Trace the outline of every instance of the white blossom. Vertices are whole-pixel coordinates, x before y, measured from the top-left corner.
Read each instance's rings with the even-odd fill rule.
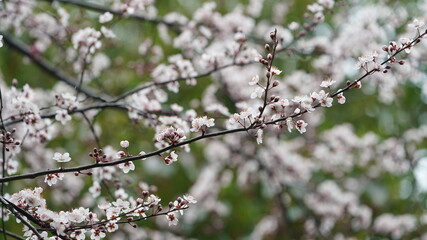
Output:
[[[120,146],[123,148],[128,148],[129,146],[129,141],[125,140],[124,140],[120,142]]]
[[[113,14],[112,14],[109,12],[105,12],[105,13],[99,16],[99,22],[101,23],[105,23],[111,21],[113,18]]]
[[[71,116],[69,115],[67,110],[66,110],[60,109],[62,110],[57,110],[56,113],[55,118],[56,120],[61,122],[62,125],[64,125],[69,121],[71,120]]]
[[[63,154],[59,153],[60,152],[55,152],[53,158],[55,160],[58,162],[69,162],[71,159],[70,154],[67,152]]]
[[[414,19],[413,22],[408,24],[408,26],[412,28],[419,29],[424,26],[425,23],[422,21],[417,20],[419,19]]]
[[[168,165],[172,164],[172,163],[177,161],[178,155],[174,152],[176,151],[172,151],[168,156],[164,158],[165,163]]]
[[[256,136],[257,138],[257,144],[261,144],[263,141],[263,131],[262,129],[258,129],[257,132]]]
[[[254,76],[249,82],[249,85],[256,85],[259,81],[259,76],[258,75]]]
[[[177,225],[178,221],[178,220],[175,215],[174,213],[168,213],[166,216],[166,217],[168,221],[169,226],[173,225]]]
[[[333,85],[336,81],[335,81],[331,79],[327,79],[329,80],[325,80],[321,82],[320,87],[327,88],[328,88]]]
[[[271,74],[274,75],[280,75],[282,72],[278,67],[274,66],[272,66],[270,70]]]
[[[344,104],[346,101],[346,99],[342,91],[341,93],[340,93],[337,95],[336,96],[338,100],[339,105],[340,104]],[[343,89],[339,89],[338,92],[342,90]]]
[[[122,169],[123,172],[126,173],[127,173],[132,170],[132,171],[135,170],[135,166],[133,162],[131,161],[127,161],[127,162],[119,164],[119,168]]]
[[[265,90],[261,87],[257,86],[259,87],[256,87],[254,91],[252,92],[250,97],[252,98],[250,99],[260,98],[262,97]]]
[[[107,38],[116,38],[116,36],[114,32],[110,29],[104,26],[102,26],[100,30],[101,30],[102,34]]]
[[[306,127],[308,124],[303,121],[305,120],[298,120],[295,125],[296,128],[301,134],[306,132]]]
[[[200,131],[205,132],[207,127],[208,128],[211,127],[215,125],[214,123],[214,119],[212,118],[208,119],[207,116],[203,116],[205,117],[200,117],[193,119],[192,124],[192,128],[190,129],[192,132],[196,132]]]

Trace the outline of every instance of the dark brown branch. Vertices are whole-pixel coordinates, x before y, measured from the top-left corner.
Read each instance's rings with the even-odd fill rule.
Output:
[[[82,166],[67,168],[48,170],[38,172],[6,177],[0,179],[0,183],[13,181],[25,179],[31,179],[49,174],[59,173],[74,172],[79,172],[85,170],[96,168],[109,166],[113,166],[130,161],[140,160],[141,159],[159,155],[160,154],[169,150],[195,142],[206,138],[219,136],[232,133],[239,132],[247,131],[249,129],[243,128],[237,128],[239,129],[226,130],[213,133],[205,134],[201,136],[195,137],[186,141],[181,142],[149,153],[143,155],[130,157],[126,158],[116,161],[90,164]]]
[[[68,112],[69,114],[78,113],[83,113],[90,110],[99,109],[112,108],[123,109],[127,110],[128,108],[124,104],[118,103],[101,103],[99,104],[90,106],[78,109],[72,110]],[[7,126],[21,122],[25,119],[21,118],[17,118],[19,119],[9,120],[8,120],[4,122],[4,126]],[[46,114],[40,116],[44,119],[49,118],[54,118],[56,114],[54,113],[50,114]],[[0,127],[2,127],[3,123],[2,125],[1,124]]]
[[[68,111],[69,114],[82,113],[84,113],[91,110],[97,109],[101,110],[109,108],[114,108],[127,111],[132,107],[122,103],[108,102],[110,103],[102,103],[90,106],[72,110]],[[12,120],[10,116],[8,121],[6,119],[5,123],[0,125],[0,128],[4,126],[6,127],[11,125],[14,124],[19,123],[24,121],[24,118],[22,117],[17,118]],[[43,119],[55,118],[56,114],[57,113],[52,113],[48,114],[41,115],[39,116]],[[146,118],[150,118],[150,113],[141,111],[136,109],[133,110],[136,110],[138,114]],[[157,114],[170,115],[171,113],[167,111],[162,111],[160,112],[153,112],[153,114]]]
[[[1,230],[0,229],[1,233],[6,234],[6,235],[14,238],[15,239],[22,240],[26,240],[26,239],[13,233],[6,231]]]
[[[54,2],[58,2],[66,4],[74,5],[80,7],[90,10],[103,13],[108,12],[115,15],[119,16],[123,16],[123,13],[120,11],[111,9],[107,7],[100,5],[88,2],[85,2],[77,0],[47,0],[45,1]],[[149,18],[144,16],[133,14],[129,15],[125,16],[125,17],[155,24],[163,24],[167,26],[176,32],[180,32],[179,28],[180,26],[179,24],[172,22],[168,22],[162,19],[156,18]]]
[[[80,229],[84,229],[91,228],[95,226],[103,225],[113,220],[119,219],[124,217],[139,209],[144,206],[140,206],[132,210],[122,214],[121,215],[107,220],[103,220],[92,224],[88,224],[83,226],[77,226],[67,229],[66,228],[66,232]],[[131,222],[135,222],[143,220],[146,220],[153,217],[164,215],[166,215],[170,213],[182,210],[188,209],[189,207],[188,206],[183,208],[177,209],[173,209],[163,212],[159,212],[145,217],[141,217],[127,221],[129,220],[123,221],[118,221],[115,223],[120,224],[126,224]]]
[[[11,211],[13,215],[23,222],[39,239],[43,239],[43,238],[37,230],[28,222],[21,216],[15,208],[19,208],[14,205],[14,204],[10,202],[6,199],[4,197],[0,197],[0,201],[2,204],[4,206],[10,210],[8,211]]]
[[[57,79],[74,88],[78,85],[78,81],[64,72],[61,71],[49,62],[40,56],[31,53],[29,47],[19,40],[12,37],[6,32],[0,30],[0,35],[3,35],[3,39],[6,44],[12,48],[16,50],[22,54],[30,58],[37,66],[50,75]],[[85,94],[88,97],[105,102],[107,101],[108,97],[104,96],[100,96],[100,94],[95,93],[95,91],[86,87],[79,87],[78,90]]]

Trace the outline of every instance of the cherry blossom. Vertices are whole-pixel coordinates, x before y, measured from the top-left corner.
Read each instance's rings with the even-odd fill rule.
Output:
[[[119,163],[119,168],[123,170],[122,171],[125,173],[129,173],[127,172],[135,170],[135,166],[133,162],[131,161],[127,161],[127,162],[120,164]]]
[[[127,149],[129,146],[129,141],[125,140],[124,140],[120,142],[120,146],[123,148]]]
[[[59,120],[63,126],[64,125],[69,121],[71,120],[71,116],[69,115],[67,110],[58,110],[57,109],[55,118],[58,122]]]
[[[327,88],[331,87],[334,83],[335,83],[337,82],[331,79],[327,79],[329,80],[325,80],[321,82],[320,87]]]
[[[425,23],[423,21],[419,21],[419,20],[415,18],[412,22],[413,23],[411,23],[407,25],[411,28],[414,28],[418,30],[419,29],[424,26]]]
[[[274,75],[280,75],[282,72],[278,67],[274,66],[272,66],[270,70],[273,76]]]
[[[54,185],[56,184],[58,180],[63,180],[64,176],[64,174],[62,173],[56,173],[54,174],[50,174],[46,175],[45,180],[46,183],[50,186]]]
[[[176,151],[172,151],[169,155],[164,158],[165,163],[168,165],[172,164],[172,163],[177,161],[178,155],[174,152]]]
[[[257,98],[261,98],[263,95],[265,90],[261,87],[258,86],[258,88],[257,86],[251,94],[250,97],[253,99]]]
[[[90,53],[94,53],[96,49],[97,49],[101,48],[102,44],[102,43],[99,39],[101,36],[101,32],[95,30],[95,29],[87,27],[88,28],[81,29],[75,33],[72,37],[72,42],[75,50],[76,49],[80,49],[80,51],[84,54]]]
[[[174,213],[169,213],[166,215],[167,221],[168,219],[168,225],[170,226],[179,224],[178,223],[178,217],[177,219]]]
[[[7,162],[6,170],[7,168],[7,174],[10,175],[17,173],[19,164],[18,161],[11,159]]]
[[[92,229],[91,232],[90,238],[94,240],[98,240],[102,239],[106,237],[106,234],[102,231],[98,229]]]
[[[340,104],[344,104],[346,101],[346,99],[343,93],[342,92],[340,93],[336,96],[338,100],[339,105]],[[343,90],[341,89],[337,90],[339,91]]]
[[[106,224],[106,228],[108,232],[114,232],[119,228],[117,223],[113,221],[111,221]]]
[[[105,23],[111,21],[113,19],[113,15],[109,12],[105,12],[105,13],[99,16],[99,22],[101,23]]]
[[[295,125],[296,128],[301,134],[306,132],[306,128],[308,124],[303,121],[305,120],[298,120]]]
[[[69,162],[71,159],[70,154],[67,152],[66,152],[62,154],[58,152],[55,152],[53,158],[53,160],[57,160],[56,161],[61,163],[65,162]]]
[[[257,143],[260,144],[264,141],[262,139],[263,135],[263,131],[262,129],[258,129],[257,132],[256,136],[257,138]]]
[[[215,125],[214,123],[214,119],[212,118],[208,119],[207,116],[203,116],[205,117],[200,117],[193,119],[192,123],[192,127],[190,130],[193,132],[197,132],[199,131],[206,132],[206,129]]]
[[[249,82],[249,85],[256,85],[259,81],[259,76],[258,75],[254,76]]]

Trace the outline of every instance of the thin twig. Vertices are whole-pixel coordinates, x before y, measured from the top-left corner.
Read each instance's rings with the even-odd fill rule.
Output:
[[[81,113],[85,120],[87,122],[91,132],[94,137],[96,144],[98,148],[101,148],[100,141],[98,135],[97,135],[94,127],[92,122],[89,119],[84,112],[81,112]]]

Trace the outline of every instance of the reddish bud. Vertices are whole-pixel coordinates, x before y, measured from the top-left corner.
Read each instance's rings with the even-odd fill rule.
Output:
[[[277,29],[274,30],[276,31],[270,32],[270,38],[274,41],[276,39]]]
[[[302,30],[304,31],[299,32],[297,36],[297,38],[299,38],[305,36],[307,33],[307,31]]]

